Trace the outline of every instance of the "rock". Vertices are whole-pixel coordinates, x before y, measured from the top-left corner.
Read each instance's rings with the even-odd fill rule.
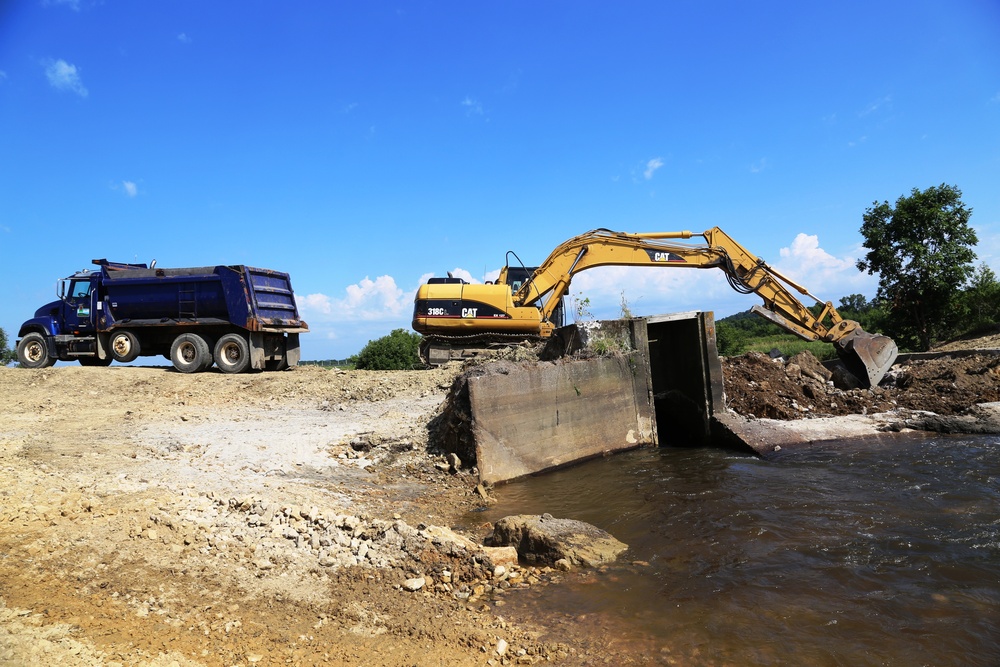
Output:
[[[518,564],[518,552],[516,547],[512,546],[497,547],[485,546],[481,548],[482,554],[487,562],[495,568],[498,567],[512,568]]]
[[[514,546],[519,556],[530,564],[538,562],[552,564],[561,559],[567,560],[570,564],[580,566],[593,566],[613,561],[629,547],[601,529],[581,521],[553,518],[549,516],[518,515],[506,517],[496,523],[493,534],[486,541],[491,546]]]
[[[506,654],[508,647],[507,641],[502,638],[498,640],[497,645],[495,650],[497,655],[502,657]]]
[[[408,591],[414,592],[418,591],[424,587],[426,580],[422,577],[417,577],[408,579],[403,583],[403,588]]]
[[[801,375],[807,377],[812,378],[824,384],[832,378],[832,372],[825,367],[813,354],[807,351],[803,351],[795,355],[789,359],[788,364],[794,364],[799,367]]]
[[[832,380],[836,388],[846,391],[849,391],[860,387],[860,382],[857,377],[850,372],[841,362],[833,366],[832,375]]]

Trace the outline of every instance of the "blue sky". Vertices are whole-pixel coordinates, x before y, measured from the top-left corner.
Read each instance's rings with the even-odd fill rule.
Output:
[[[857,272],[862,214],[871,204],[944,182],[961,188],[979,236],[978,257],[1000,274],[1000,4],[993,0],[844,2],[262,2],[24,0],[0,3],[0,270],[7,295],[0,310],[0,323],[13,341],[20,323],[53,296],[55,280],[102,258],[177,266],[248,264],[289,272],[311,332],[302,340],[305,359],[342,358],[396,327],[409,328],[413,292],[428,275],[452,271],[478,281],[494,275],[511,249],[527,264],[538,264],[562,240],[600,226],[622,231],[704,230],[718,225],[752,251],[833,303],[849,293],[875,294],[876,278]],[[606,268],[579,274],[570,292],[590,298],[595,317],[617,317],[622,293],[636,315],[703,309],[725,317],[759,302],[731,291],[719,272]]]

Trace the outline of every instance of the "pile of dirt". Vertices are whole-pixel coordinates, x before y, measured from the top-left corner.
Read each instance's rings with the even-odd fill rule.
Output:
[[[741,415],[782,420],[883,412],[900,408],[931,412],[945,416],[965,414],[974,404],[1000,401],[1000,356],[986,352],[956,353],[930,358],[908,360],[893,366],[879,386],[871,389],[840,389],[834,381],[834,370],[826,376],[811,369],[824,368],[807,352],[787,360],[754,353],[724,359],[722,364],[727,407]]]

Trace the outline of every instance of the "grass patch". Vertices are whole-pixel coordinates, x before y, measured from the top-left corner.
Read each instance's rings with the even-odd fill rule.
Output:
[[[754,351],[769,354],[773,349],[777,349],[787,358],[803,351],[809,351],[818,359],[822,361],[838,358],[836,352],[832,344],[818,341],[805,341],[798,337],[790,335],[775,335],[752,339],[748,341],[743,351],[745,352]]]

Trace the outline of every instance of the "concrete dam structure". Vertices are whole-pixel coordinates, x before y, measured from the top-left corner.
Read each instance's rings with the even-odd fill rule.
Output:
[[[489,363],[461,376],[452,391],[445,446],[469,463],[474,457],[482,482],[499,483],[603,455],[644,446],[698,446],[711,445],[749,447],[739,436],[739,424],[729,423],[721,428],[714,416],[725,411],[722,371],[716,346],[714,317],[711,312],[690,312],[676,314],[571,325],[558,330],[540,356],[549,361]],[[602,354],[577,352],[600,349]]]

